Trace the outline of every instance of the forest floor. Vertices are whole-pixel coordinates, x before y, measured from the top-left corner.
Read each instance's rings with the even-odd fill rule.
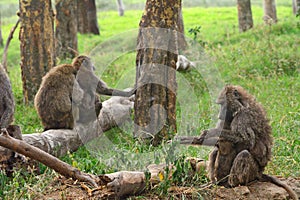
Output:
[[[132,196],[124,197],[121,199],[154,199],[152,200],[161,199],[206,199],[211,200],[215,199],[238,200],[242,200],[257,199],[264,200],[275,199],[279,200],[288,199],[288,195],[286,191],[282,188],[275,185],[271,183],[265,182],[254,182],[247,186],[241,186],[233,188],[228,188],[215,186],[199,188],[193,187],[170,187],[168,190],[168,195],[164,195],[162,196],[151,192],[150,190],[146,191],[142,194],[144,196]],[[66,179],[60,177],[52,182],[52,186],[42,194],[38,195],[35,199],[97,199],[116,199],[112,192],[109,192],[105,187],[92,193],[88,194],[88,190],[83,187],[83,185],[70,179]],[[300,195],[300,178],[296,179],[290,178],[287,179],[283,178],[278,178],[282,181],[288,184],[293,190],[297,192],[298,196]]]

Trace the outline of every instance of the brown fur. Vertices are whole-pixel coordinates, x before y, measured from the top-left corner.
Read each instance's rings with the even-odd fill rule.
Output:
[[[216,138],[216,146],[209,156],[209,163],[208,170],[211,181],[216,182],[221,185],[234,187],[240,185],[246,185],[254,180],[269,181],[286,189],[290,196],[294,199],[298,199],[296,194],[291,188],[274,177],[263,174],[264,169],[271,157],[272,140],[271,132],[271,128],[265,112],[262,106],[257,102],[253,96],[246,92],[242,87],[238,86],[227,85],[221,92],[216,102],[221,105],[219,116],[220,121],[216,128],[204,131],[200,137],[206,139]]]
[[[67,64],[63,64],[55,67],[50,70],[43,78],[41,85],[35,97],[35,106],[37,110],[38,114],[42,121],[45,130],[52,129],[74,129],[74,119],[76,119],[78,115],[78,108],[75,106],[80,104],[83,97],[83,92],[75,78],[77,71],[72,65]]]
[[[10,81],[4,69],[0,63],[0,128],[6,128],[13,122],[14,116],[14,100],[11,85]]]

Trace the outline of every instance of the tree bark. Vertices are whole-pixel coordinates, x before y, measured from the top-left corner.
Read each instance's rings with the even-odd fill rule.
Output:
[[[88,20],[89,32],[92,33],[96,35],[100,35],[100,32],[97,19],[97,13],[95,0],[88,0]]]
[[[181,7],[179,11],[178,21],[177,26],[178,24],[178,44],[179,52],[181,49],[181,51],[186,49],[188,45],[185,39],[184,30],[184,24],[182,12],[182,11]]]
[[[88,16],[87,3],[88,0],[78,0],[77,5],[77,22],[78,32],[82,34],[85,34],[89,32],[88,20]]]
[[[76,56],[74,51],[71,51],[70,48],[76,51],[77,51],[78,46],[77,41],[77,1],[71,0],[57,0],[55,1],[56,5],[55,4],[57,14],[56,15],[56,33],[55,31],[56,39],[56,51],[57,49],[56,56],[61,59],[72,58]]]
[[[78,12],[77,14],[78,26],[78,32],[82,33],[83,34],[91,33],[96,35],[100,35],[100,33],[97,18],[97,12],[96,7],[95,0],[78,0],[77,8]]]
[[[177,88],[176,77],[176,64],[178,55],[177,24],[179,15],[179,11],[181,7],[181,1],[175,0],[169,0],[155,1],[147,0],[145,10],[141,20],[138,38],[136,62],[136,83],[137,89],[134,107],[135,115],[135,125],[134,136],[143,139],[148,138],[152,138],[152,145],[158,145],[164,139],[169,139],[176,131],[176,92]]]
[[[24,98],[25,104],[33,100],[36,93],[39,88],[42,78],[55,64],[54,34],[53,13],[51,4],[51,0],[37,0],[35,1],[19,0],[20,10],[20,17],[21,23],[19,39],[20,39],[21,60],[21,64],[23,87]]]
[[[264,16],[263,18],[266,24],[267,24],[277,23],[277,18],[276,5],[275,0],[264,0]]]
[[[294,15],[295,15],[299,14],[300,16],[300,0],[292,0],[293,4],[292,3],[293,7],[293,11]]]
[[[253,22],[251,6],[251,1],[249,0],[237,0],[238,18],[239,26],[239,30],[240,32],[244,32],[252,28],[253,26]]]

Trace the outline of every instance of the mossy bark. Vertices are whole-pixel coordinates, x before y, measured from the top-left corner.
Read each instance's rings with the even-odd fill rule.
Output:
[[[53,12],[51,4],[51,0],[37,0],[33,1],[23,0],[19,0],[20,10],[20,17],[21,23],[19,39],[20,39],[21,61],[21,66],[23,86],[24,99],[25,103],[33,101],[35,95],[40,85],[42,78],[45,74],[51,68],[55,65],[54,33]]]
[[[134,136],[141,139],[152,138],[152,145],[159,145],[163,139],[169,139],[176,131],[176,92],[177,88],[176,77],[176,65],[178,53],[178,42],[177,38],[179,10],[181,9],[181,0],[165,0],[159,1],[151,0],[147,0],[143,16],[139,25],[140,26],[138,38],[136,64],[136,81],[137,89],[134,107],[135,113],[135,125]]]

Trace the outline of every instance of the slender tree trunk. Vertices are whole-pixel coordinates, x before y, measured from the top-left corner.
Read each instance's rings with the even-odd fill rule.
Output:
[[[276,5],[275,0],[264,0],[264,16],[263,18],[266,24],[275,23],[277,23],[277,18]]]
[[[138,38],[136,64],[136,79],[137,89],[134,107],[135,113],[135,125],[134,136],[142,139],[151,137],[153,145],[158,145],[164,139],[169,139],[176,131],[176,92],[177,88],[176,77],[176,71],[175,71],[178,53],[177,34],[177,24],[179,15],[179,11],[181,7],[181,1],[177,0],[169,0],[155,1],[147,0],[145,10],[141,20]]]
[[[1,16],[1,11],[0,13],[0,45],[2,48],[4,44],[3,43],[2,31],[1,27],[2,23]]]
[[[120,16],[124,16],[124,12],[125,10],[124,5],[122,0],[117,0],[118,9],[119,15]]]
[[[57,14],[56,15],[56,48],[57,52],[56,56],[60,58],[61,59],[72,58],[76,56],[74,51],[70,51],[69,47],[70,48],[76,51],[77,51],[77,0],[56,0],[56,6],[55,4]]]
[[[24,98],[25,104],[33,100],[36,93],[40,85],[42,78],[47,71],[55,65],[54,35],[53,12],[51,4],[51,0],[37,0],[33,1],[21,0],[19,1],[20,9],[20,17],[21,23],[19,39],[20,39],[21,60],[21,64],[23,87]]]
[[[300,14],[300,0],[292,0],[293,4],[293,12],[296,16],[297,13]]]
[[[97,12],[96,7],[95,0],[88,0],[88,20],[89,32],[97,35],[100,35],[100,32],[97,19]]]
[[[251,6],[251,1],[249,0],[237,0],[238,18],[239,26],[239,30],[240,32],[244,32],[252,28],[253,26],[253,22]]]

